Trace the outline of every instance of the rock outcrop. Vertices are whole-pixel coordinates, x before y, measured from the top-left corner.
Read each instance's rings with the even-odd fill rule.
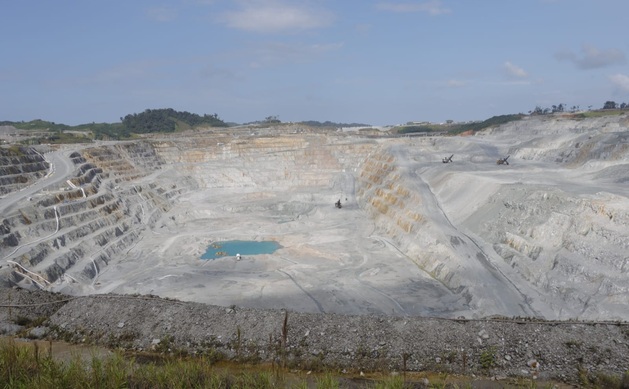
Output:
[[[572,117],[533,117],[486,130],[470,137],[382,138],[314,131],[249,128],[167,135],[135,141],[81,146],[67,155],[74,170],[65,183],[50,186],[3,214],[0,226],[0,257],[11,262],[10,283],[47,289],[52,282],[74,282],[88,287],[81,293],[88,293],[100,274],[149,234],[165,233],[165,240],[187,222],[219,217],[256,212],[274,215],[269,218],[276,225],[308,216],[313,223],[326,217],[319,209],[321,201],[332,203],[342,196],[357,203],[356,211],[375,227],[369,237],[409,260],[466,304],[474,316],[498,315],[543,317],[551,319],[629,319],[629,256],[629,201],[622,185],[629,180],[628,119],[622,116],[578,120]],[[40,154],[25,148],[18,155],[3,155],[1,193],[14,193],[27,183],[42,180],[49,166]],[[182,196],[188,201],[197,192],[228,196],[242,193],[247,203],[225,205],[221,212],[179,207]],[[323,253],[302,241],[301,251],[328,259],[359,261],[348,252]],[[291,199],[255,206],[255,200],[274,199],[289,191],[296,194]],[[407,311],[392,295],[374,289],[400,312]],[[511,155],[510,166],[496,165],[496,159]],[[378,274],[377,267],[359,271],[360,283],[365,274]],[[453,163],[441,164],[442,155],[455,155]]]

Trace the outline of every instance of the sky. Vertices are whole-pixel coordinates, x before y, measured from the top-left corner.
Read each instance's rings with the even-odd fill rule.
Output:
[[[607,100],[629,103],[629,0],[181,0],[0,0],[0,120],[21,121],[40,119],[71,125],[95,122],[117,122],[125,115],[163,107],[200,114],[216,114],[226,122],[246,123],[274,116],[284,122],[309,120],[388,125],[411,121],[482,120],[498,115],[520,113],[561,104],[568,108],[601,108]]]

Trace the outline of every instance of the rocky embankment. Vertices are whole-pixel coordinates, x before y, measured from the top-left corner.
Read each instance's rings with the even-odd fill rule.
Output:
[[[414,317],[360,316],[309,314],[278,310],[260,310],[222,307],[142,296],[105,295],[84,297],[74,297],[15,289],[2,289],[0,295],[0,331],[6,335],[19,334],[26,337],[68,340],[130,350],[170,353],[184,353],[238,361],[284,363],[292,368],[307,370],[328,369],[351,372],[366,371],[425,371],[498,377],[521,377],[577,383],[585,377],[600,374],[620,376],[629,369],[629,324],[623,323],[537,322],[514,319],[472,320],[454,320]]]
[[[583,120],[567,117],[532,117],[485,130],[471,137],[438,137],[407,142],[387,142],[368,156],[357,176],[357,197],[362,208],[375,222],[378,232],[388,238],[410,259],[436,279],[469,299],[479,317],[496,314],[511,316],[532,316],[550,319],[626,320],[629,316],[627,277],[629,270],[629,204],[623,184],[629,180],[629,119],[623,115]],[[454,163],[444,164],[434,156],[438,149],[446,156],[455,154]],[[497,165],[497,158],[511,155],[511,165]],[[522,297],[508,287],[514,285]]]
[[[44,160],[43,156],[31,148],[14,146],[10,148],[0,148],[0,196],[21,189],[42,177],[48,172],[49,164]]]
[[[152,226],[159,217],[172,206],[172,199],[182,193],[185,187],[192,186],[185,178],[174,181],[168,178],[162,178],[157,182],[141,182],[142,178],[159,169],[163,162],[146,143],[141,142],[117,143],[112,146],[89,146],[69,153],[68,157],[73,169],[67,180],[44,188],[2,215],[0,227],[0,258],[12,261],[13,271],[6,277],[12,282],[26,288],[33,287],[45,288],[56,282],[64,281],[89,283],[105,268],[114,256],[129,248],[140,239],[142,231]],[[48,164],[41,155],[32,149],[0,149],[0,190],[15,192],[21,188],[9,182],[24,182],[23,186],[31,184],[48,171]]]

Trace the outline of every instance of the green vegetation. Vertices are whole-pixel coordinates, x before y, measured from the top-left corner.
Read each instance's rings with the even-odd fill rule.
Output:
[[[94,139],[99,140],[117,140],[134,138],[138,134],[157,132],[171,132],[183,131],[203,126],[220,127],[226,127],[227,124],[220,120],[216,114],[202,116],[187,112],[179,112],[169,108],[165,109],[146,110],[142,113],[126,115],[119,123],[90,123],[71,126],[38,119],[27,122],[19,122],[1,121],[0,125],[12,126],[19,130],[40,131],[33,137],[23,142],[30,144],[38,144],[79,143],[90,142]]]
[[[176,111],[170,108],[165,109],[148,109],[139,114],[130,114],[121,119],[123,128],[130,133],[139,134],[157,132],[164,132],[168,133],[187,129],[200,126],[225,127],[228,125],[218,118],[217,114],[209,115],[206,114],[202,116],[184,111],[184,112]]]
[[[356,123],[339,123],[328,121],[323,122],[311,120],[307,121],[302,121],[298,123],[313,127],[333,128],[350,127],[372,127],[368,124]]]
[[[47,130],[45,129],[54,130],[62,130],[68,127],[68,126],[61,124],[57,124],[53,122],[41,120],[42,119],[37,119],[27,122],[22,122],[0,121],[0,126],[12,126],[17,129],[24,130]]]
[[[0,121],[0,125],[12,126],[19,130],[40,131],[23,142],[29,144],[82,143],[94,140],[115,140],[132,139],[141,134],[161,132],[166,133],[180,132],[201,127],[228,127],[229,125],[220,119],[217,114],[209,114],[199,115],[185,111],[181,112],[170,108],[163,109],[148,109],[143,112],[130,114],[120,118],[120,123],[90,123],[73,126],[37,119],[27,122]],[[453,135],[469,132],[474,133],[481,130],[521,119],[527,115],[521,114],[510,114],[495,116],[483,121],[464,123],[454,123],[450,120],[445,124],[421,123],[410,123],[392,129],[399,134],[430,133],[449,134]],[[534,110],[529,111],[529,115],[543,115],[560,113],[575,119],[626,114],[629,110],[629,104],[606,101],[602,109],[594,110],[589,106],[587,111],[579,112],[579,106],[568,107],[563,104],[553,105],[550,109],[536,106]],[[328,121],[323,122],[311,120],[298,122],[306,126],[322,128],[357,127],[371,127],[361,123],[340,123]],[[268,116],[264,120],[247,124],[269,125],[282,123],[277,116]]]
[[[355,388],[374,388],[391,389],[417,387],[442,388],[481,388],[486,381],[462,376],[450,377],[447,373],[431,374],[426,372],[401,374],[378,373],[354,378],[350,375],[329,370],[319,375],[305,370],[288,370],[277,366],[251,365],[221,361],[203,356],[192,357],[167,353],[128,353],[116,352],[106,357],[97,357],[95,352],[90,356],[75,354],[71,358],[57,359],[52,352],[52,344],[40,346],[42,342],[20,343],[7,338],[0,340],[0,387],[5,388],[210,388],[312,388],[322,389],[350,387]],[[629,372],[622,376],[603,374],[579,369],[577,377],[584,387],[614,389],[629,388]],[[553,383],[540,383],[524,378],[516,378],[503,382],[502,388],[553,388]],[[495,365],[495,349],[489,347],[481,356],[481,362],[487,370]]]
[[[483,350],[480,356],[480,363],[481,367],[485,370],[488,370],[496,365],[496,352],[494,348],[490,346],[490,348]]]
[[[186,359],[169,359],[156,362],[141,363],[132,358],[126,358],[118,352],[107,358],[99,358],[94,356],[86,361],[77,356],[66,362],[55,359],[48,350],[41,350],[35,342],[32,347],[24,345],[19,345],[12,341],[2,341],[0,345],[0,387],[13,388],[190,388],[194,387],[213,388],[266,388],[283,387],[283,375],[273,375],[268,372],[249,372],[245,371],[231,372],[216,367],[213,363],[202,358]]]
[[[582,344],[582,342],[578,340],[569,340],[565,342],[566,347],[571,348],[580,348]]]
[[[629,388],[629,370],[621,377],[599,373],[584,377],[585,381],[583,384],[585,387],[598,388],[620,388],[622,389]]]
[[[86,135],[77,134],[70,132],[65,132],[56,130],[51,132],[49,136],[37,138],[37,143],[62,144],[84,143],[88,143],[93,141]],[[23,143],[33,143],[33,140],[27,140]]]
[[[620,388],[622,389],[629,388],[629,372],[624,374],[622,377],[600,373],[591,373],[585,368],[580,363],[577,367],[577,378],[580,387],[587,388]]]
[[[52,355],[51,348],[39,346],[40,343],[19,344],[10,339],[0,339],[0,387],[13,388],[192,388],[306,388],[329,389],[345,387],[339,375],[331,372],[319,375],[308,372],[289,372],[284,369],[255,366],[221,364],[203,357],[171,357],[145,354],[127,355],[117,352],[107,357],[81,357],[77,354],[69,360],[58,360]],[[380,388],[384,389],[410,387],[402,376],[385,376],[380,379],[363,380],[353,383],[352,387]]]
[[[581,111],[580,106],[576,105],[569,108],[566,104],[561,103],[550,107],[543,108],[538,105],[533,110],[529,111],[529,114],[534,115],[544,115],[558,113],[576,113]],[[623,103],[618,104],[614,101],[607,100],[603,105],[602,110],[612,110],[621,109],[619,110],[629,109],[629,104],[623,102]],[[587,110],[588,112],[592,111],[592,106],[590,105]]]
[[[396,375],[375,384],[375,389],[402,389],[406,387],[408,387],[407,386],[404,379],[401,375]]]
[[[429,124],[407,125],[395,128],[398,134],[423,133],[439,133],[458,134],[469,131],[476,132],[487,128],[501,125],[510,122],[522,119],[526,115],[520,114],[512,114],[506,115],[494,116],[481,122],[463,123],[435,124]]]
[[[451,126],[446,126],[438,124],[432,124],[428,125],[410,125],[402,126],[397,128],[397,133],[400,134],[421,133],[438,132],[446,131]]]
[[[626,109],[610,109],[600,110],[588,111],[574,114],[572,117],[578,119],[594,118],[599,117],[609,116],[622,115],[628,113],[629,109],[625,108]]]
[[[17,145],[11,145],[11,146],[5,149],[1,149],[2,155],[14,156],[19,157],[26,155],[26,151],[21,147]]]
[[[505,115],[494,116],[481,122],[476,122],[462,125],[457,129],[450,132],[454,133],[460,133],[468,131],[476,132],[487,128],[500,126],[500,125],[511,122],[520,120],[526,115],[522,114],[511,114]]]
[[[441,133],[445,132],[454,135],[469,132],[473,133],[487,128],[494,127],[510,122],[520,120],[527,115],[521,114],[514,114],[494,116],[484,121],[468,123],[458,123],[436,124],[429,123],[413,124],[409,124],[395,128],[398,134],[425,133]],[[544,108],[537,106],[528,113],[531,115],[547,115],[557,113],[564,113],[574,119],[582,119],[586,118],[617,115],[621,115],[629,112],[629,104],[623,103],[618,104],[613,101],[606,101],[602,109],[596,110],[591,110],[591,105],[588,111],[579,112],[579,106],[573,106],[569,108],[563,104],[553,105],[549,108]]]
[[[123,139],[132,137],[129,131],[124,128],[121,123],[93,123],[89,124],[83,124],[69,128],[72,130],[83,131],[89,134],[90,132],[94,139],[102,140],[115,139]]]

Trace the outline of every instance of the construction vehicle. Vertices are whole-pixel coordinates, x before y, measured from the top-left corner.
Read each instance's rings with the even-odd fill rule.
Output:
[[[449,156],[451,157],[444,157],[442,160],[443,163],[447,163],[452,162],[453,155]]]
[[[497,165],[509,165],[508,158],[511,156],[506,156],[508,157],[502,158],[497,160]]]

